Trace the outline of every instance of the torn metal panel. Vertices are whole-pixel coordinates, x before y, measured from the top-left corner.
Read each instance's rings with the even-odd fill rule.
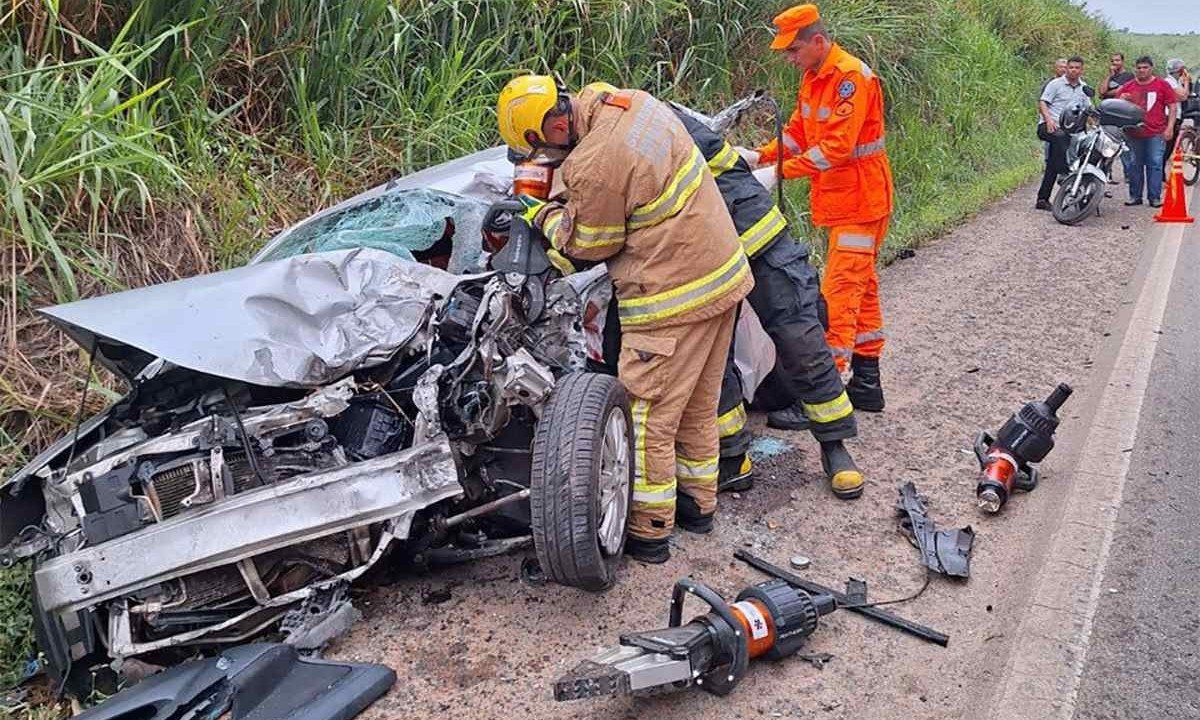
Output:
[[[757,90],[751,94],[736,101],[712,116],[700,112],[674,102],[669,103],[675,108],[698,121],[713,131],[723,135],[737,125],[743,115],[760,108],[775,108],[775,101],[762,90]]]
[[[315,593],[290,610],[283,618],[280,627],[285,643],[304,651],[315,651],[323,649],[332,640],[348,632],[354,623],[361,618],[361,613],[351,603],[347,584],[343,583],[321,592]]]
[[[134,642],[127,600],[122,600],[109,606],[118,609],[109,613],[109,654],[115,658],[126,658],[167,648],[201,644],[242,642],[256,635],[286,615],[289,606],[331,591],[340,585],[355,582],[379,561],[395,539],[408,538],[415,513],[406,513],[388,522],[373,553],[366,563],[329,579],[270,599],[266,606],[256,607],[219,623],[156,640],[138,643]],[[237,632],[236,628],[244,628],[249,623],[250,629]]]
[[[200,372],[264,386],[283,387],[315,387],[331,383],[355,371],[379,365],[403,348],[416,345],[435,298],[446,297],[460,283],[480,276],[458,276],[377,250],[363,248],[297,256],[55,306],[41,311],[85,349],[98,342],[97,360],[116,373],[133,378],[155,357]]]
[[[970,526],[954,530],[937,530],[912,482],[907,482],[899,488],[898,512],[902,515],[901,527],[921,553],[922,563],[931,570],[946,575],[965,578],[969,577],[969,560],[975,534]]]
[[[410,449],[327,471],[306,474],[277,484],[240,493],[211,506],[161,522],[95,547],[87,547],[49,560],[34,573],[41,603],[47,611],[79,610],[168,579],[226,565],[254,555],[357,527],[412,513],[462,492],[448,439],[443,436]]]
[[[203,446],[216,444],[239,445],[234,424],[219,416],[213,415],[190,423],[176,432],[145,440],[106,455],[100,445],[89,449],[64,477],[53,480],[56,486],[73,491],[86,476],[96,477],[139,457],[184,452]],[[303,425],[313,418],[330,418],[342,412],[347,408],[356,388],[353,378],[346,379],[319,390],[298,401],[260,408],[243,417],[243,427],[250,437],[268,436]]]

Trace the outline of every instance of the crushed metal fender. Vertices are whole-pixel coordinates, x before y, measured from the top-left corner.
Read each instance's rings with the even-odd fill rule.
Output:
[[[382,665],[342,663],[302,658],[294,647],[281,644],[252,644],[227,649],[217,657],[189,662],[161,672],[121,692],[78,716],[79,720],[162,720],[185,717],[208,718],[227,717],[231,720],[246,720],[250,718],[271,718],[275,720],[350,720],[390,689],[396,680],[395,671]]]
[[[937,530],[934,522],[929,516],[913,482],[906,482],[899,489],[898,512],[901,516],[901,529],[920,551],[923,564],[931,570],[949,576],[965,578],[969,577],[969,561],[975,535],[970,526],[954,530]]]

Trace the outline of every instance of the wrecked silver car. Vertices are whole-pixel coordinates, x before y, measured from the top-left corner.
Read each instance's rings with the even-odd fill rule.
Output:
[[[41,453],[0,488],[0,561],[34,563],[35,628],[51,674],[62,685],[77,690],[92,668],[133,658],[154,664],[273,631],[300,648],[321,646],[354,620],[346,587],[382,560],[419,566],[482,557],[533,544],[548,579],[594,591],[611,586],[624,543],[632,491],[629,409],[624,389],[606,368],[604,326],[612,290],[603,267],[561,278],[505,207],[474,196],[393,183],[332,209],[283,234],[249,266],[45,309],[43,314],[131,387],[125,397]],[[478,246],[484,227],[507,238],[484,272],[455,274],[426,263],[447,238],[447,264],[468,271],[481,260],[456,249],[465,243]]]

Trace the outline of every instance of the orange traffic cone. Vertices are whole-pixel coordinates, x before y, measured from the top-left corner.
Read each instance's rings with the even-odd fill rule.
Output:
[[[1165,200],[1160,212],[1153,217],[1155,221],[1161,223],[1194,223],[1194,218],[1188,215],[1186,205],[1186,191],[1182,176],[1183,164],[1182,150],[1177,142],[1172,158],[1171,167]]]

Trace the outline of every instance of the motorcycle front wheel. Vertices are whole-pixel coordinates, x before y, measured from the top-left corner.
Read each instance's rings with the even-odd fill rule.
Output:
[[[1072,191],[1075,184],[1073,178],[1069,178],[1061,184],[1053,200],[1052,213],[1055,219],[1060,223],[1068,225],[1077,225],[1096,210],[1104,192],[1104,183],[1097,177],[1093,175],[1086,175],[1080,180],[1077,191]]]

